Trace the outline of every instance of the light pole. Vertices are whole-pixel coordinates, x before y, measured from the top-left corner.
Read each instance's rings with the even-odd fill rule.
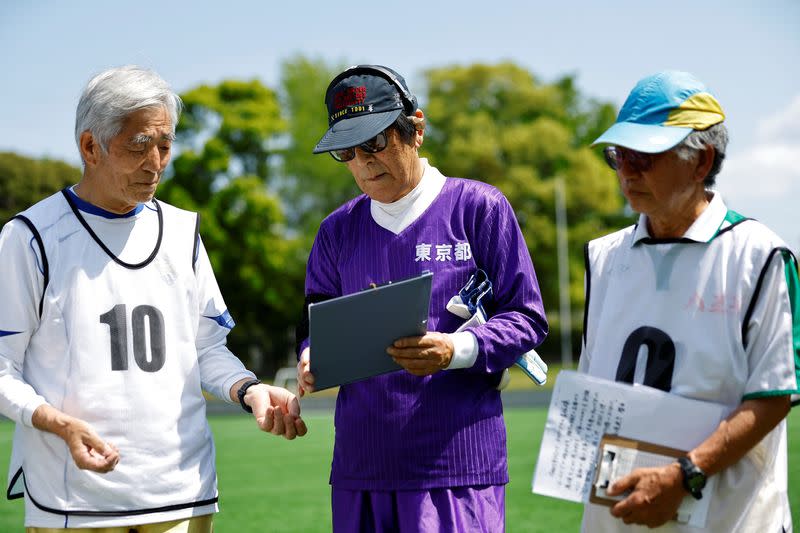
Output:
[[[569,291],[568,233],[567,226],[565,190],[564,177],[555,176],[555,204],[558,269],[559,295],[559,312],[560,322],[562,367],[569,367],[572,363],[571,320],[571,313]]]

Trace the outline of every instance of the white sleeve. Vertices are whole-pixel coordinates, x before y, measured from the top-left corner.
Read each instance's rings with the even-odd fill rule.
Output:
[[[23,372],[25,354],[30,338],[39,325],[39,302],[42,294],[44,278],[41,269],[41,260],[38,245],[29,229],[20,222],[12,221],[5,225],[0,234],[0,319],[0,413],[17,423],[32,427],[31,417],[35,409],[46,402],[24,379]]]
[[[447,369],[454,369],[469,368],[473,366],[477,358],[479,348],[477,339],[471,331],[459,331],[459,332],[447,334],[450,338],[454,347],[454,352],[450,363]]]
[[[757,300],[746,326],[747,341],[746,350],[749,368],[749,375],[745,390],[745,399],[794,393],[798,388],[796,376],[794,351],[793,318],[786,267],[782,254],[778,252],[772,255],[770,263],[766,266],[762,285],[759,293],[755,295]],[[791,264],[787,267],[793,269],[795,265]]]
[[[255,375],[246,369],[242,363],[226,346],[226,336],[235,324],[230,315],[223,300],[204,246],[200,240],[196,265],[196,274],[198,286],[199,319],[196,343],[202,388],[222,400],[232,403],[229,393],[232,386],[238,381],[245,378],[255,379]]]

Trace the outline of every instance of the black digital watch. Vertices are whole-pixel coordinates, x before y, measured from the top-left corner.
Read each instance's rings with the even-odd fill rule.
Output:
[[[241,406],[246,412],[251,413],[253,412],[251,407],[244,402],[244,398],[247,391],[249,387],[262,383],[258,379],[254,379],[246,382],[238,389],[237,394],[238,399]]]
[[[704,471],[697,466],[687,457],[681,457],[678,460],[683,476],[683,486],[695,499],[700,500],[702,497],[702,490],[706,485],[707,477]]]

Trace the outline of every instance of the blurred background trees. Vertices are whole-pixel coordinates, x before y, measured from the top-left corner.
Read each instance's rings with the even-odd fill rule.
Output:
[[[270,88],[258,80],[225,80],[216,85],[201,85],[181,95],[185,104],[172,163],[156,197],[201,214],[201,233],[228,307],[236,323],[227,343],[257,373],[268,376],[293,358],[293,330],[302,310],[305,263],[321,219],[340,204],[359,193],[346,167],[325,155],[313,156],[311,150],[328,126],[323,94],[328,83],[343,67],[295,55],[284,62],[279,86]],[[573,359],[578,358],[583,302],[583,246],[585,241],[631,223],[629,217],[622,218],[623,202],[613,173],[604,165],[600,151],[587,145],[615,120],[616,110],[608,103],[596,101],[580,93],[572,76],[544,83],[532,73],[511,63],[437,67],[423,72],[423,87],[413,87],[426,114],[428,128],[421,154],[446,175],[482,180],[502,189],[514,207],[533,258],[551,326],[551,335],[539,352],[547,359],[559,359],[558,280],[555,216],[555,181],[564,180],[569,240],[569,290],[572,312]],[[45,159],[37,160],[10,153],[0,153],[0,218],[3,222],[29,205],[79,179],[81,170],[65,163]]]
[[[34,203],[60,190],[65,186],[76,183],[80,179],[81,173],[80,169],[64,162],[45,158],[36,159],[9,152],[0,152],[0,226],[8,220]]]
[[[287,123],[276,92],[257,81],[225,80],[215,86],[202,85],[182,94],[184,110],[177,128],[178,144],[171,171],[157,193],[158,197],[174,205],[201,213],[201,235],[229,310],[237,325],[227,339],[229,347],[254,370],[268,371],[283,364],[292,342],[288,332],[299,313],[297,301],[302,301],[303,255],[299,240],[286,223],[286,211],[275,189],[280,176],[276,163],[277,150],[275,141],[286,135]]]
[[[614,122],[617,110],[610,104],[591,100],[579,94],[573,77],[565,77],[552,83],[542,83],[531,73],[510,62],[493,65],[478,64],[429,69],[425,74],[427,85],[426,113],[428,128],[423,150],[444,174],[486,181],[502,190],[514,208],[533,260],[552,331],[539,351],[552,359],[559,353],[560,324],[558,311],[559,297],[556,233],[555,178],[561,178],[564,184],[569,250],[569,286],[575,355],[577,359],[583,312],[583,246],[588,240],[628,224],[620,219],[623,204],[614,173],[609,170],[598,150],[589,148],[589,144]]]

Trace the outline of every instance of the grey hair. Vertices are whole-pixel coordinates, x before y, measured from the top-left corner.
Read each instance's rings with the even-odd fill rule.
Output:
[[[416,133],[416,127],[411,118],[402,113],[397,118],[395,122],[391,125],[398,133],[402,142],[413,146]]]
[[[696,130],[692,132],[679,144],[673,149],[680,158],[684,160],[690,160],[701,150],[706,146],[712,146],[715,150],[715,156],[712,166],[704,180],[705,187],[711,187],[715,184],[716,176],[721,169],[728,141],[728,132],[723,122],[710,127],[705,130]]]
[[[173,134],[182,108],[181,99],[161,77],[154,71],[133,65],[128,65],[107,70],[93,77],[88,83],[82,94],[77,107],[75,127],[75,138],[80,150],[80,138],[83,132],[89,131],[98,142],[103,152],[107,153],[110,140],[120,132],[127,116],[140,109],[164,106],[171,117]]]

